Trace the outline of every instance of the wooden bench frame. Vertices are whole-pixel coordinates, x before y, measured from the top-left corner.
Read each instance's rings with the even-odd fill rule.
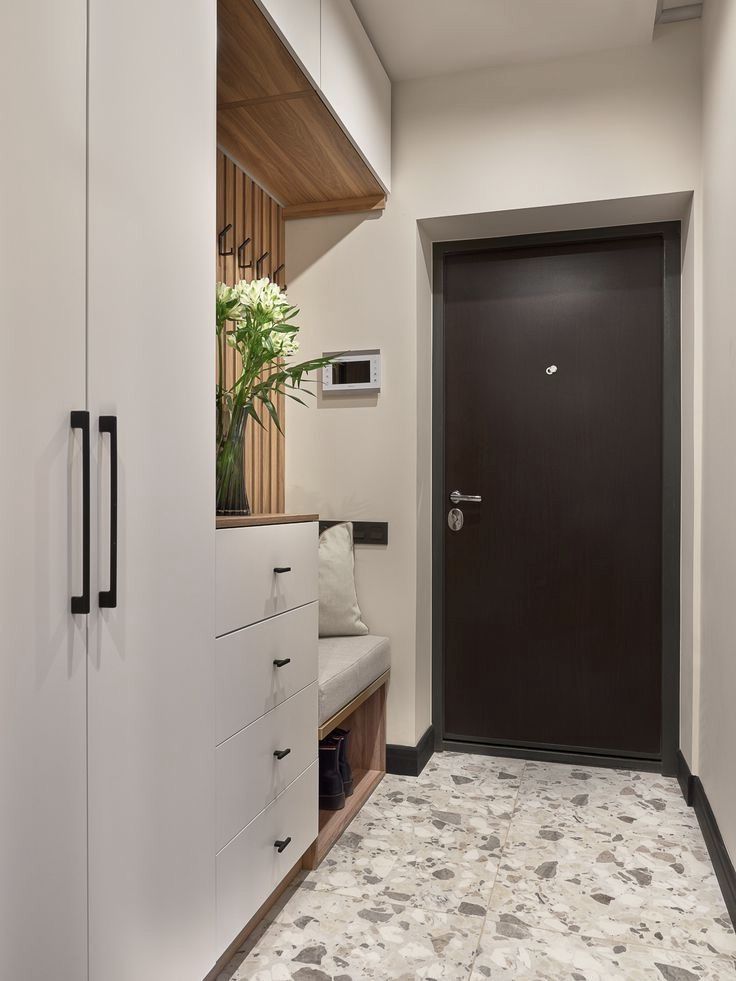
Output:
[[[386,694],[390,671],[388,670],[318,728],[318,739],[323,739],[336,728],[344,724],[350,729],[349,755],[354,781],[353,794],[347,798],[345,809],[337,811],[319,811],[319,836],[305,855],[303,865],[305,869],[316,869],[330,850],[346,829],[383,778],[386,771]]]

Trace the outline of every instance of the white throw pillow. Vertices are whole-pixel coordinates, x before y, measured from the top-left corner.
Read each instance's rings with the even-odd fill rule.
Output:
[[[357,597],[354,578],[353,530],[351,521],[329,527],[319,537],[319,637],[366,635],[369,629],[362,619]]]

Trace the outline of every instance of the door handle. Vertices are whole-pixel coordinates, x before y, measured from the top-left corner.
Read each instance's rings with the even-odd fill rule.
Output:
[[[292,838],[290,836],[283,840],[278,840],[274,842],[274,846],[277,850],[279,854],[282,853],[291,842]]]
[[[469,495],[461,493],[459,490],[454,490],[449,494],[449,499],[453,504],[457,504],[461,502],[474,503],[481,503],[482,499],[481,495]]]
[[[275,567],[273,571],[276,574],[282,574],[289,573],[292,571],[291,567]]]
[[[273,755],[276,759],[281,760],[290,754],[292,748],[287,748],[283,750],[278,750],[274,751]]]
[[[76,614],[88,614],[90,610],[90,413],[86,410],[73,410],[70,416],[70,425],[72,429],[80,429],[82,433],[82,582],[82,594],[71,596],[71,613]]]
[[[280,668],[290,663],[291,663],[291,658],[284,658],[282,659],[276,659],[273,661],[273,665],[278,668]]]
[[[117,604],[117,522],[118,500],[118,459],[117,416],[105,415],[99,417],[99,434],[108,433],[110,437],[110,533],[109,556],[110,563],[109,576],[109,589],[99,592],[99,607],[104,608],[115,608]]]

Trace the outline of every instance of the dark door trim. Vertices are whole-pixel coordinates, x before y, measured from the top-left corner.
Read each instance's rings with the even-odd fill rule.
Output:
[[[681,456],[680,299],[681,277],[680,221],[497,238],[433,243],[432,491],[432,713],[437,748],[471,752],[644,769],[660,769],[665,774],[676,775],[679,740],[680,598],[680,496]],[[444,529],[446,506],[443,495],[445,402],[444,397],[444,257],[471,252],[544,245],[580,243],[657,236],[663,240],[664,260],[663,293],[663,342],[662,523],[662,755],[656,760],[619,755],[560,752],[554,745],[533,748],[450,741],[444,739],[443,678],[444,659],[443,642],[444,620]]]

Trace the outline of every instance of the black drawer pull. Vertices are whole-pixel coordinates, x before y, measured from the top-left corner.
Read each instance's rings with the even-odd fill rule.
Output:
[[[283,840],[278,840],[274,842],[274,846],[280,854],[282,853],[292,841],[292,837],[288,837]]]
[[[281,760],[290,754],[291,750],[290,748],[287,748],[283,750],[276,750],[273,754],[276,759]]]
[[[281,574],[288,573],[292,571],[291,567],[274,567],[274,574]]]
[[[281,659],[274,659],[273,663],[275,667],[280,668],[290,663],[291,663],[291,658],[285,658]]]

